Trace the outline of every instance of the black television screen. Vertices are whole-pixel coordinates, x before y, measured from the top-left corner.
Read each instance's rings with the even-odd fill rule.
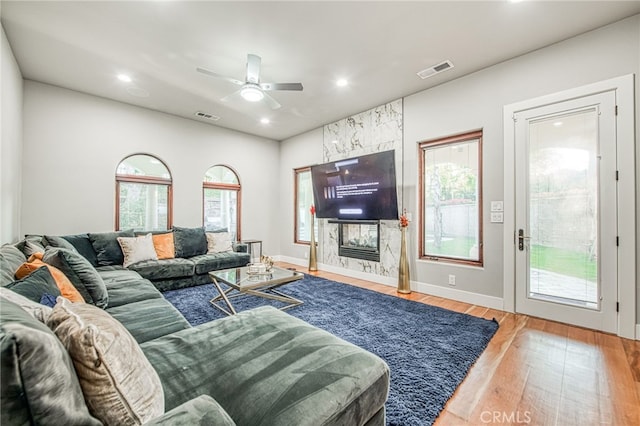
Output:
[[[395,165],[395,151],[391,150],[317,165],[311,167],[312,182],[317,218],[361,220],[398,220],[398,214]]]

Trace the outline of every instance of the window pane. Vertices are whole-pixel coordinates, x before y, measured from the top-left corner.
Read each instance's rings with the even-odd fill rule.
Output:
[[[152,230],[163,230],[167,229],[168,223],[168,185],[162,185],[138,183],[120,182],[119,207],[119,229]]]
[[[209,168],[205,174],[204,182],[209,183],[220,183],[235,184],[239,184],[238,179],[235,173],[229,168],[225,166],[214,166]]]
[[[169,171],[161,161],[149,155],[138,154],[128,157],[120,163],[117,169],[117,175],[130,175],[155,177],[167,179],[171,178]]]
[[[480,257],[478,194],[479,152],[479,141],[476,139],[424,148],[424,192],[424,253],[428,256],[439,256],[477,261]]]
[[[310,242],[310,226],[311,220],[310,207],[314,204],[311,176],[311,171],[307,169],[307,170],[296,171],[296,200],[297,204],[296,209],[296,230],[297,228],[296,242]],[[314,223],[314,229],[316,241],[318,240],[318,223],[317,219]]]
[[[207,231],[227,230],[231,233],[233,238],[237,238],[237,196],[238,192],[234,190],[216,189],[204,188],[204,226]]]

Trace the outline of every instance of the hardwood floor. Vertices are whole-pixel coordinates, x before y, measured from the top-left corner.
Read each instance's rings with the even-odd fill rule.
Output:
[[[613,335],[523,315],[510,313],[414,292],[409,295],[401,295],[392,287],[327,272],[319,271],[314,275],[392,295],[488,319],[495,318],[500,324],[498,331],[441,413],[435,424],[439,426],[496,424],[507,425],[523,424],[568,426],[573,425],[640,425],[640,342],[621,338]],[[282,267],[292,267],[305,272],[305,268],[293,264],[279,263]]]

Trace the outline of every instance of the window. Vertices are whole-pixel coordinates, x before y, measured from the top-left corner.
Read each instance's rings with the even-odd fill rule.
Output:
[[[420,257],[424,259],[445,261],[470,264],[481,266],[483,261],[482,226],[482,183],[481,179],[482,149],[482,130],[420,143],[420,206],[421,210],[420,233]]]
[[[121,161],[116,170],[116,230],[126,229],[143,230],[166,230],[171,227],[172,215],[172,181],[170,172],[164,163],[151,155],[141,154],[134,154]]]
[[[240,241],[240,194],[241,188],[237,174],[231,168],[221,165],[217,165],[208,169],[204,176],[203,187],[203,218],[205,230],[210,231],[229,231],[232,235],[232,239]]]
[[[294,243],[309,244],[311,236],[310,231],[311,216],[310,207],[314,204],[313,197],[313,193],[311,177],[311,171],[310,167],[299,168],[294,170],[295,193],[294,208]],[[315,240],[318,241],[318,222],[317,219],[314,223]]]

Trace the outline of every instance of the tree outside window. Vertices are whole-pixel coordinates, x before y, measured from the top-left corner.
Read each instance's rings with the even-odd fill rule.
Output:
[[[237,175],[231,168],[221,165],[217,165],[208,169],[204,176],[203,187],[203,224],[207,232],[226,231],[231,233],[233,239],[240,240],[240,193],[241,187]]]
[[[421,238],[420,257],[429,259],[482,265],[481,156],[482,131],[478,131],[437,140],[420,143],[421,155],[421,174],[420,178],[422,215],[421,220]]]
[[[134,154],[121,161],[116,170],[116,230],[129,229],[148,231],[157,230],[168,230],[171,226],[172,184],[171,175],[165,164],[154,156],[143,154]]]

